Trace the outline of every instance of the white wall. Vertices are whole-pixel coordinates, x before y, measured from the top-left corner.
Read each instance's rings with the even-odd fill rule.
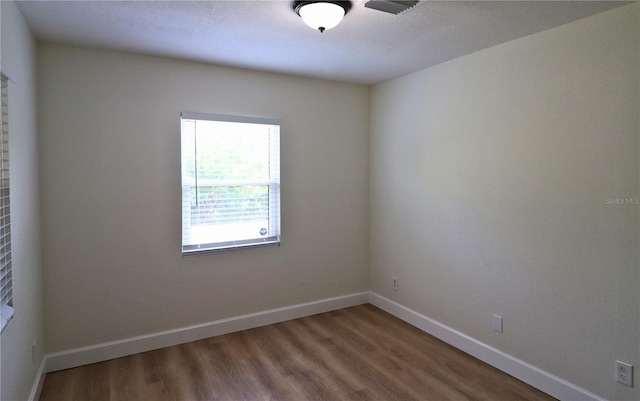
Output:
[[[47,353],[162,331],[268,309],[368,290],[368,87],[242,70],[159,58],[46,44],[39,44],[39,120],[41,128],[41,183],[43,222],[44,292]],[[186,258],[181,257],[180,111],[281,118],[282,247]]]
[[[14,74],[15,82],[9,83],[9,109],[11,201],[12,259],[15,316],[0,339],[0,400],[23,400],[28,398],[42,357],[43,342],[42,299],[42,283],[38,173],[38,157],[36,113],[36,45],[24,20],[12,1],[0,1],[1,25],[1,50],[0,61]],[[31,348],[35,340],[38,354],[33,364]]]
[[[608,399],[639,399],[640,380],[639,215],[636,200],[639,196],[639,29],[640,7],[637,3],[473,54],[373,87],[371,103],[370,200],[371,290]],[[635,389],[614,383],[614,365],[616,358],[636,365]],[[493,332],[491,322],[493,313],[504,316],[504,334]],[[635,198],[632,203],[615,204],[606,198]],[[391,291],[391,276],[399,276],[399,292]]]

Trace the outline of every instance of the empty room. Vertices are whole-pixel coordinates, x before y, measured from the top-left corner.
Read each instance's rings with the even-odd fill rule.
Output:
[[[1,283],[0,400],[16,400],[640,400],[640,2],[623,1],[25,1],[1,0],[0,5],[2,120],[0,163],[0,275]]]

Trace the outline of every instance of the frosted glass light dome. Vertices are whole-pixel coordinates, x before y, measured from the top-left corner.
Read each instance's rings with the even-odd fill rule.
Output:
[[[329,2],[321,2],[304,2],[296,7],[296,11],[307,25],[314,29],[317,29],[321,32],[333,28],[338,25],[348,10],[349,9],[340,4]]]

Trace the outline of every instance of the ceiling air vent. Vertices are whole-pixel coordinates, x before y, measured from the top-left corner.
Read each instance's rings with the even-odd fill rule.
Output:
[[[416,5],[419,1],[404,1],[382,0],[371,0],[365,3],[365,7],[389,13],[394,14],[398,14]]]

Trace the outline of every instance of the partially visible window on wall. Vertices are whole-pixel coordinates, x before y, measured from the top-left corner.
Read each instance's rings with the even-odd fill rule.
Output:
[[[183,256],[204,252],[221,252],[265,246],[280,246],[280,121],[273,119],[215,115],[183,112],[181,116],[182,200],[182,250]]]
[[[1,328],[2,332],[13,315],[13,294],[11,250],[10,213],[9,158],[8,105],[8,80],[6,76],[0,74],[1,80],[1,108],[2,118],[0,138],[0,281],[1,313]]]

